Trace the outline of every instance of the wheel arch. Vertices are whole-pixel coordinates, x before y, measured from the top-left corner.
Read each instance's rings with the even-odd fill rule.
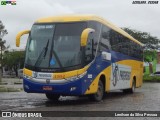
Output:
[[[93,81],[89,87],[90,88],[86,90],[85,93],[86,94],[92,94],[97,92],[99,80],[101,80],[104,86],[104,91],[106,91],[106,82],[107,84],[106,80],[106,76],[103,72],[99,74]]]
[[[137,87],[137,81],[135,80],[137,80],[136,76],[133,76],[132,83],[132,85],[134,80],[136,85]]]
[[[131,76],[133,77],[130,78],[130,88],[132,88],[132,84],[134,80],[137,85],[137,80],[136,82],[137,78],[135,74]]]
[[[99,80],[101,80],[103,84],[104,88],[104,92],[106,89],[106,76],[103,74],[101,74]]]

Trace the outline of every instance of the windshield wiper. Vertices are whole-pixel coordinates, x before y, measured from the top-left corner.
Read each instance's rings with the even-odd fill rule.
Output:
[[[48,40],[46,46],[45,46],[38,57],[37,61],[36,61],[34,66],[36,67],[36,66],[41,64],[43,58],[45,58],[47,51],[48,51],[49,39]],[[42,57],[42,56],[43,56],[44,57]]]
[[[60,61],[60,60],[57,54],[53,48],[53,53],[59,65],[61,70],[64,71],[64,69],[61,62]],[[51,56],[51,58],[52,58],[52,57]]]

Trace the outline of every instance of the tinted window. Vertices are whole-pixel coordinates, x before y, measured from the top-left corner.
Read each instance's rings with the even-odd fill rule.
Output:
[[[122,35],[112,30],[111,29],[109,36],[110,34],[110,39],[111,47],[113,51],[120,52],[126,54],[127,54],[127,49],[128,51],[127,47],[127,43],[125,42],[127,42]]]
[[[136,58],[140,60],[143,60],[143,50],[141,46],[133,41],[124,36],[119,33],[112,30],[110,32],[110,42],[112,47],[111,47],[113,51],[119,52],[132,57]]]
[[[61,68],[61,66],[65,68],[70,67],[77,66],[81,64],[81,60],[80,39],[82,31],[87,27],[86,23],[84,22],[76,22],[74,23],[68,23],[48,24],[37,24],[33,25],[29,39],[27,44],[26,55],[25,64],[35,67],[44,68],[52,68],[57,69]]]
[[[130,41],[130,56],[134,57],[138,59],[143,60],[143,48],[138,44],[132,41]]]
[[[97,41],[95,42],[99,41],[100,36],[101,24],[101,23],[94,21],[89,21],[88,23],[88,27],[91,28],[93,28],[95,31],[94,37],[94,41]]]
[[[100,44],[100,49],[101,51],[111,49],[110,43],[109,36],[110,29],[104,25],[102,27],[101,37]]]
[[[98,43],[100,38],[101,24],[101,23],[94,21],[89,21],[88,24],[88,28],[93,28],[95,31],[93,37],[94,38],[93,41],[93,52],[94,56],[95,56]]]
[[[56,58],[56,55],[54,55],[54,52],[57,53],[58,58],[59,56],[59,61],[60,61],[63,67],[68,67],[77,65],[81,64],[81,56],[80,43],[80,39],[82,32],[86,27],[86,24],[82,22],[83,23],[78,23],[78,22],[76,23],[65,23],[57,24],[55,29],[55,33],[53,43],[53,49],[51,58],[50,62],[52,60],[57,60],[55,63],[55,64],[50,65],[51,68],[57,68],[61,65],[58,64],[58,60]]]

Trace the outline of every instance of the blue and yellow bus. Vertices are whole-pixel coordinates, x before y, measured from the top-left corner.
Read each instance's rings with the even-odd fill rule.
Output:
[[[53,100],[58,100],[60,96],[77,96],[88,95],[91,100],[100,101],[103,97],[105,92],[108,92],[114,90],[121,90],[125,92],[133,93],[136,88],[142,86],[143,64],[143,44],[138,41],[121,29],[109,22],[100,17],[93,15],[67,15],[65,16],[58,16],[40,19],[35,22],[30,30],[26,30],[21,32],[17,34],[16,39],[16,46],[19,47],[20,43],[20,37],[25,34],[29,34],[27,42],[25,60],[23,74],[23,83],[25,92],[30,93],[42,93],[46,94],[47,98]]]

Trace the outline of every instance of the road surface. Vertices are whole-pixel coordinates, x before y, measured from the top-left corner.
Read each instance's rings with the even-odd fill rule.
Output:
[[[125,94],[120,91],[110,92],[112,93],[107,94],[105,98],[100,102],[92,102],[86,97],[61,97],[59,102],[54,102],[50,101],[46,98],[44,94],[35,94],[33,93],[29,94],[22,91],[23,92],[11,92],[7,93],[7,92],[0,93],[0,110],[12,111],[16,110],[21,111],[27,110],[28,111],[75,111],[160,111],[160,83],[144,83],[142,87],[143,88],[138,88],[134,94]],[[69,118],[70,120],[75,118],[71,117],[73,118]],[[157,120],[159,119],[157,118],[153,118]],[[62,118],[56,118],[59,119],[64,119]],[[109,118],[112,119],[117,119],[115,118]],[[145,119],[143,118],[138,118],[141,119]],[[94,119],[98,119],[97,117]]]

